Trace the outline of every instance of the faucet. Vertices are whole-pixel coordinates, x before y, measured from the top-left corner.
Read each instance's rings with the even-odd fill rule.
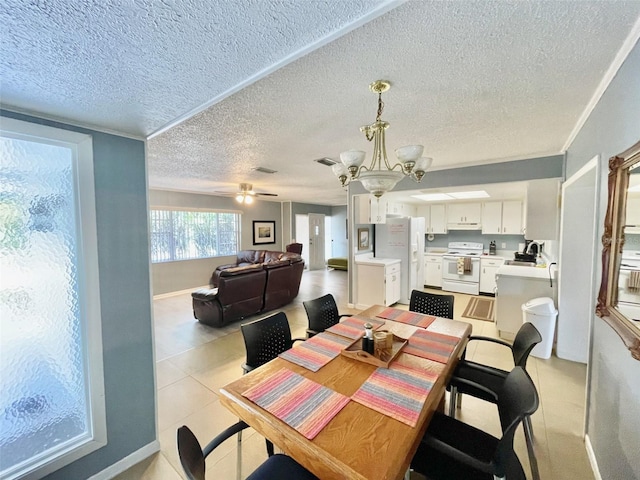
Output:
[[[531,252],[533,244],[537,247],[536,250],[536,256],[540,256],[542,249],[542,245],[545,243],[540,243],[536,241],[531,241],[528,246],[526,253],[531,255],[532,251]]]

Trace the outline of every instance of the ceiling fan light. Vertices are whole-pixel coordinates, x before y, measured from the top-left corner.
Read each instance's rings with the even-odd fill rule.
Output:
[[[242,203],[244,203],[245,195],[241,193],[238,193],[235,198],[237,202]]]
[[[246,196],[244,199],[244,203],[247,204],[252,204],[253,202],[253,197],[251,196]]]

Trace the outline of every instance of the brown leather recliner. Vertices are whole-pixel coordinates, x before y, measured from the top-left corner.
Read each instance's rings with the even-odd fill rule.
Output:
[[[194,316],[201,322],[211,326],[218,327],[233,320],[257,313],[263,310],[267,274],[260,264],[230,268],[221,271],[218,280],[218,287],[210,290],[199,290],[192,293]]]
[[[198,290],[192,293],[194,316],[203,323],[216,327],[252,314],[275,309],[290,303],[298,294],[304,266],[304,262],[301,256],[295,253],[259,250],[255,251],[250,250],[239,252],[236,264],[230,264],[217,267],[211,276],[210,285],[215,288]],[[250,260],[260,260],[260,263],[251,263]]]

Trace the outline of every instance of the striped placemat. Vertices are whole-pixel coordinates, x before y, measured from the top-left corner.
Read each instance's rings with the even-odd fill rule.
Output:
[[[416,330],[412,336],[408,338],[408,343],[403,350],[403,352],[443,363],[447,363],[451,354],[460,340],[461,339],[457,337],[424,330]]]
[[[339,355],[341,350],[350,346],[355,340],[347,338],[329,333],[322,332],[286,351],[280,354],[279,357],[294,363],[315,372],[328,363],[334,358]]]
[[[420,372],[415,369],[401,365],[393,367],[393,363],[391,368],[378,368],[371,375],[353,395],[351,399],[374,410],[404,423],[410,426],[415,427],[427,397],[439,374]]]
[[[377,315],[378,317],[390,320],[415,326],[423,328],[427,328],[435,319],[436,317],[415,312],[407,311],[390,307],[389,307]]]
[[[287,369],[280,369],[268,378],[245,391],[242,395],[266,410],[309,439],[313,439],[339,412],[349,402],[349,398]]]
[[[373,330],[377,329],[385,323],[384,321],[355,316],[345,318],[339,323],[325,330],[325,332],[328,332],[355,340],[361,338],[364,334],[364,324],[369,323],[373,326]]]

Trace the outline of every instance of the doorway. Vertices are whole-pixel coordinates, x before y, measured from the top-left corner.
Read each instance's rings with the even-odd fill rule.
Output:
[[[556,352],[559,358],[583,363],[587,363],[590,331],[595,301],[594,275],[597,225],[597,201],[598,157],[595,157],[563,184],[562,191],[561,223],[559,264],[560,270],[558,289],[558,309],[560,313],[558,320]]]

